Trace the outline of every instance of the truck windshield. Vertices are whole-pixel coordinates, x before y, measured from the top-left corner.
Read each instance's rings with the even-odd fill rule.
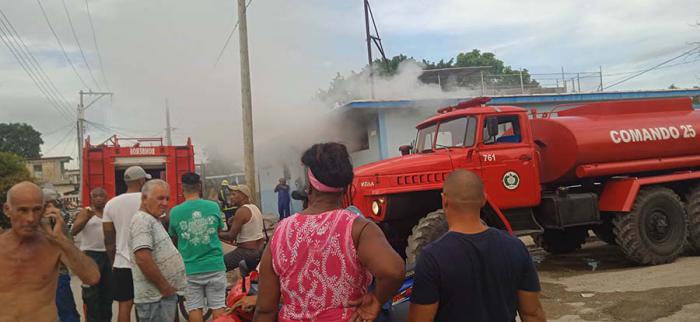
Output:
[[[435,149],[458,147],[468,147],[474,144],[476,129],[476,119],[472,117],[465,117],[451,120],[430,126],[419,130],[417,139],[416,150],[419,153],[429,152],[433,150],[433,143],[435,143]]]

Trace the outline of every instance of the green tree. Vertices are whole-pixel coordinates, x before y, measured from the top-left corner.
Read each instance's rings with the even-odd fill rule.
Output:
[[[24,159],[19,156],[11,153],[4,152],[0,152],[0,204],[5,204],[7,192],[14,184],[24,181],[31,181],[31,177],[24,163]],[[0,227],[6,229],[10,227],[10,223],[3,210],[0,208]]]
[[[10,152],[28,159],[41,157],[40,151],[40,147],[43,141],[39,132],[35,130],[32,126],[25,123],[0,123],[0,152]]]

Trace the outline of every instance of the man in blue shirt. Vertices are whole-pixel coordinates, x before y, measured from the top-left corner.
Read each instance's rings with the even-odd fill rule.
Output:
[[[472,172],[461,169],[450,174],[444,183],[442,197],[442,204],[450,230],[439,239],[425,247],[417,260],[409,316],[409,322],[430,321],[455,321],[514,322],[518,312],[522,322],[542,322],[546,320],[539,298],[540,287],[538,275],[528,251],[522,241],[506,232],[485,226],[480,219],[480,210],[486,203],[482,180]]]
[[[285,178],[280,178],[278,184],[274,190],[278,195],[278,209],[280,221],[285,218],[290,216],[290,188],[287,184]]]

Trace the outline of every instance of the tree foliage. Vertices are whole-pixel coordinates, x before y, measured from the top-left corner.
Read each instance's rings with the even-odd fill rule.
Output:
[[[5,204],[7,192],[13,185],[23,181],[31,181],[31,177],[29,172],[24,163],[24,159],[15,154],[4,152],[0,152],[0,204]],[[0,209],[0,226],[4,229],[9,228],[10,224],[2,209]]]
[[[39,132],[35,130],[32,126],[25,123],[0,123],[0,152],[9,152],[28,159],[37,158],[41,157],[40,148],[43,141]]]

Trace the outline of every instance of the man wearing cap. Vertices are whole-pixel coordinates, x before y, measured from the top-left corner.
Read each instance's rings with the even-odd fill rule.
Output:
[[[231,198],[234,204],[240,207],[230,221],[230,231],[218,233],[221,239],[235,242],[236,249],[223,256],[227,271],[237,268],[241,260],[244,260],[254,267],[260,258],[264,244],[263,219],[261,212],[258,207],[251,202],[251,192],[247,185],[240,185],[236,186],[230,186],[231,192]]]
[[[213,318],[215,319],[224,314],[227,278],[222,246],[217,232],[224,229],[224,224],[221,212],[218,205],[214,201],[200,199],[201,185],[200,175],[189,172],[182,175],[181,180],[185,201],[170,211],[169,234],[177,239],[177,247],[184,261],[187,278],[187,286],[185,292],[185,305],[188,312],[190,322],[203,321],[203,311],[205,304],[213,310]]]
[[[124,178],[127,188],[126,192],[110,200],[105,206],[103,216],[103,222],[104,244],[113,267],[112,276],[113,294],[114,300],[119,301],[118,322],[129,322],[133,303],[134,293],[132,272],[131,253],[129,247],[129,228],[133,215],[139,210],[141,202],[141,190],[147,179],[151,179],[151,175],[147,174],[144,169],[138,166],[133,166],[126,169],[124,173]]]

